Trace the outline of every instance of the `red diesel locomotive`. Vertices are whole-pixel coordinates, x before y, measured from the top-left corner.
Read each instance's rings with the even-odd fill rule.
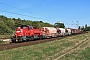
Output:
[[[33,27],[31,26],[23,25],[21,26],[16,28],[16,30],[13,35],[12,40],[12,42],[17,42],[30,40],[34,40],[35,38],[38,39],[36,38],[41,39],[43,38],[42,35],[42,31],[39,29]]]

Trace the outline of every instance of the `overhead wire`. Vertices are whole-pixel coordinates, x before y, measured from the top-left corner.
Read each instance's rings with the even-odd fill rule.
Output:
[[[11,12],[0,10],[0,11],[13,14],[24,16],[35,18],[38,19],[47,20],[49,19],[45,19],[33,16],[25,15],[12,12]],[[32,13],[26,10],[21,9],[10,5],[0,2],[0,4],[1,4],[11,7],[16,8],[20,10],[25,11],[30,13]]]
[[[30,13],[32,13],[26,10],[21,9],[14,6],[13,6],[0,2],[0,4],[1,4],[11,7],[21,10],[26,11]]]
[[[3,11],[5,10],[0,10],[2,12],[6,12],[7,13],[19,15],[29,17],[40,19],[45,20],[47,19],[44,19],[32,16],[21,14],[13,12]]]

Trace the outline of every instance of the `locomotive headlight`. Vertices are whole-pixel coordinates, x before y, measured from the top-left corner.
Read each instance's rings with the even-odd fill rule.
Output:
[[[15,31],[18,33],[20,33],[20,31]]]

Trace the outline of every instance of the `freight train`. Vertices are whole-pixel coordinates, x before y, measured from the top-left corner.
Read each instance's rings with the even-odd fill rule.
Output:
[[[42,39],[56,37],[65,36],[74,34],[78,34],[84,32],[82,30],[69,28],[65,29],[66,28],[60,28],[48,27],[36,28],[32,26],[27,25],[23,25],[21,26],[16,28],[16,29],[12,37],[12,42],[19,42],[33,40],[38,39]]]

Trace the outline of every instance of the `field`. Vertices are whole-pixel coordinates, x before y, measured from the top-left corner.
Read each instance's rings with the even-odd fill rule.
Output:
[[[13,35],[9,34],[11,35],[0,35],[0,39],[3,38],[9,38]]]
[[[90,31],[89,33],[81,34],[80,35],[72,36],[62,39],[49,42],[39,44],[28,46],[21,47],[8,50],[6,50],[0,51],[0,60],[89,60],[90,58],[90,51],[89,53],[90,49]]]
[[[9,44],[9,41],[4,41],[2,40],[10,39],[12,35],[10,34],[6,35],[0,35],[0,45],[3,44]]]

